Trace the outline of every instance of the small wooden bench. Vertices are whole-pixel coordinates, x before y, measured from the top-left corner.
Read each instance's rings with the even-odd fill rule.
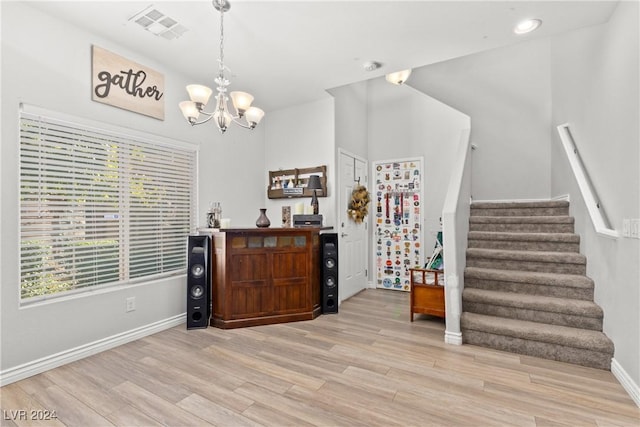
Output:
[[[445,305],[443,279],[444,271],[430,269],[412,268],[410,271],[411,278],[410,283],[411,288],[410,293],[410,318],[412,323],[414,319],[414,314],[426,314],[444,318],[445,316]],[[433,276],[433,280],[430,280],[430,276]]]

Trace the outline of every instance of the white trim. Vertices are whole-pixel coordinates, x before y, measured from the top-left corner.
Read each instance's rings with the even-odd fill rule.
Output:
[[[460,332],[455,332],[445,331],[445,333],[444,340],[446,344],[458,345],[462,345],[462,333]]]
[[[478,200],[474,199],[472,203],[521,203],[542,202],[548,202],[549,200],[548,198],[544,198],[538,199],[530,198],[532,199],[490,199]],[[554,201],[565,200],[569,201],[568,200],[568,195],[566,199],[562,196],[556,198],[550,199]]]
[[[562,195],[559,195],[551,198],[551,200],[556,201],[565,201],[570,202],[570,194],[566,194]]]
[[[53,110],[27,103],[21,102],[19,106],[19,111],[29,114],[39,116],[43,116],[66,122],[73,124],[79,124],[101,131],[108,133],[120,133],[125,132],[129,135],[155,145],[162,145],[166,147],[179,147],[183,149],[197,151],[200,145],[193,143],[168,137],[161,135],[142,131],[119,124],[98,121],[82,116],[68,114],[60,111]]]
[[[462,345],[460,321],[462,304],[461,295],[464,284],[464,270],[466,262],[465,253],[466,249],[471,198],[471,164],[472,154],[470,135],[470,129],[461,130],[459,146],[454,164],[451,170],[451,175],[442,211],[442,224],[444,244],[443,253],[446,273],[445,282],[445,306],[446,310],[445,323],[445,343]]]
[[[366,176],[358,182],[367,188],[371,189],[368,176],[370,164],[369,160],[359,155],[353,153],[341,147],[338,147],[335,154],[334,159],[336,166],[336,187],[333,191],[337,194],[335,205],[336,231],[338,238],[338,247],[342,246],[342,242],[344,230],[343,231],[344,224],[342,221],[343,212],[347,212],[347,206],[341,206],[343,185],[343,177],[341,171],[341,159],[343,155],[364,163],[364,169]],[[369,249],[371,239],[368,225],[370,222],[370,215],[368,215],[363,222],[364,230],[364,245],[366,265],[367,276],[363,288],[358,290],[353,294],[345,297],[344,293],[340,291],[340,285],[338,285],[338,307],[345,300],[365,289],[369,288],[371,275],[371,265],[369,261]],[[345,268],[340,268],[338,274],[338,284],[343,282]],[[340,250],[337,258],[345,255]],[[354,164],[354,173],[355,171],[355,162]]]
[[[557,127],[561,142],[567,156],[572,171],[577,183],[586,206],[594,228],[597,234],[608,238],[615,239],[620,238],[620,233],[614,229],[610,228],[602,211],[598,206],[597,197],[590,183],[589,177],[577,153],[577,149],[569,128],[569,124],[565,123]]]
[[[612,373],[620,383],[639,408],[640,406],[640,386],[633,381],[633,380],[617,361],[614,357],[611,362],[611,371]]]
[[[140,327],[67,350],[26,363],[0,372],[0,387],[49,370],[121,345],[182,324],[186,322],[186,312],[178,315],[165,319]]]

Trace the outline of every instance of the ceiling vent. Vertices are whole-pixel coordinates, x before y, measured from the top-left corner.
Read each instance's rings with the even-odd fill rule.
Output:
[[[138,24],[146,30],[157,36],[159,36],[168,40],[177,39],[189,30],[172,18],[167,16],[158,10],[152,5],[130,18],[129,21],[132,21]]]

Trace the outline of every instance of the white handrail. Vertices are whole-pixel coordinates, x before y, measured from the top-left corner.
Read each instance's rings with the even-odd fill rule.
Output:
[[[579,188],[582,196],[585,203],[595,230],[599,234],[611,238],[616,238],[620,237],[620,233],[611,227],[599,202],[595,191],[578,153],[577,148],[569,127],[568,123],[557,126],[557,128],[560,138]]]

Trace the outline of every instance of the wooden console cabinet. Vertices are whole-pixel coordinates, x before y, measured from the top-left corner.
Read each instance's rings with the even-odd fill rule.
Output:
[[[247,228],[245,229],[221,229],[212,231],[213,246],[212,261],[212,288],[213,310],[210,325],[222,328],[233,328],[312,319],[321,314],[320,259],[319,228]]]

